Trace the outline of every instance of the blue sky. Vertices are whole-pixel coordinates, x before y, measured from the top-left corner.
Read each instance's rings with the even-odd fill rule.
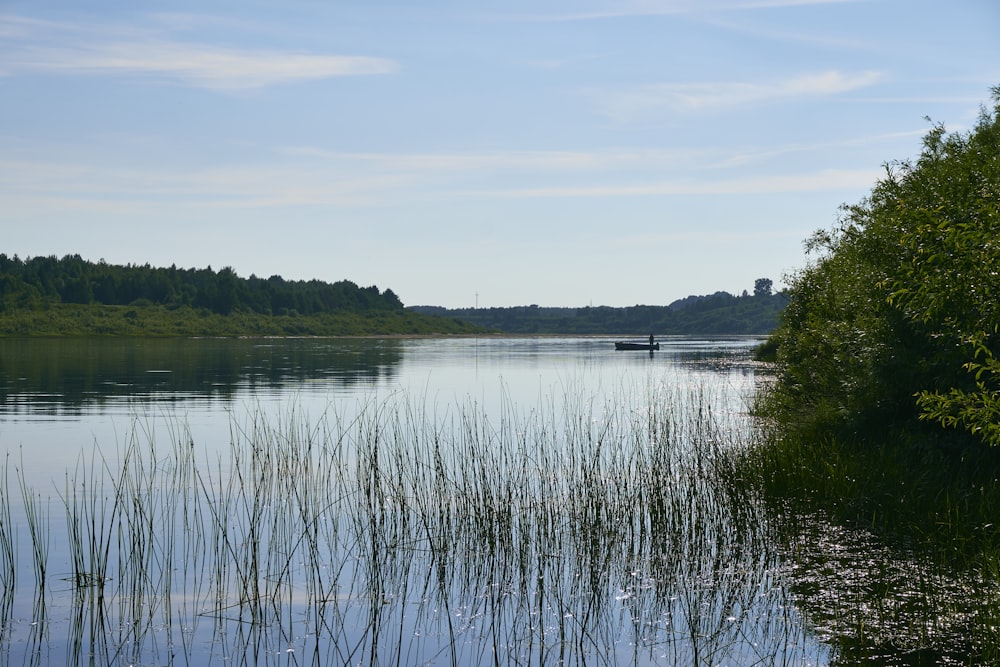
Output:
[[[352,282],[393,289],[407,305],[471,306],[664,304],[691,294],[752,291],[755,278],[780,279],[808,262],[801,244],[813,230],[835,225],[839,205],[861,201],[889,161],[916,157],[930,118],[956,132],[971,127],[1000,77],[1000,4],[992,0],[629,0],[431,2],[259,0],[155,3],[0,0],[0,252],[22,256],[78,254],[89,260],[164,266],[234,268],[238,274]]]

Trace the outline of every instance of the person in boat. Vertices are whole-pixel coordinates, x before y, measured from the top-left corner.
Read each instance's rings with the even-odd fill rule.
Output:
[[[654,344],[654,335],[651,333],[649,336],[649,343],[650,349],[652,349]]]

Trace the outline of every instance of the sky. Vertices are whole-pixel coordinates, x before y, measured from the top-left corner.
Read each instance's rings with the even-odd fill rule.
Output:
[[[0,0],[0,252],[21,257],[78,254],[91,261],[234,270],[241,276],[352,282],[394,291],[405,304],[450,307],[665,305],[691,294],[752,291],[757,278],[771,278],[777,288],[809,261],[802,244],[814,231],[835,226],[841,205],[859,203],[891,162],[915,158],[933,123],[954,131],[970,130],[1000,79],[1000,1],[980,0],[506,0],[401,2],[396,0],[229,0],[163,2]]]

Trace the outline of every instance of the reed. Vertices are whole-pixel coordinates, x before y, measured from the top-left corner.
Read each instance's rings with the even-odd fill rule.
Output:
[[[15,586],[17,579],[17,560],[15,547],[16,539],[12,519],[8,489],[11,489],[9,473],[9,455],[5,460],[2,470],[3,486],[0,490],[0,642],[5,640],[12,613]]]
[[[228,451],[211,459],[203,456],[183,422],[136,420],[125,443],[109,458],[98,452],[66,475],[62,500],[73,609],[70,653],[97,656],[110,663],[145,662],[180,653],[190,665],[240,657],[244,662],[332,664],[412,664],[429,660],[462,665],[651,662],[698,663],[801,658],[814,655],[780,583],[780,562],[765,505],[730,453],[749,447],[746,423],[734,431],[731,414],[717,414],[705,389],[685,392],[659,385],[594,397],[574,387],[525,408],[505,398],[500,415],[490,415],[473,401],[443,405],[427,397],[395,394],[309,416],[292,407],[276,418],[258,410],[232,422]],[[48,543],[48,517],[41,512],[28,539]]]

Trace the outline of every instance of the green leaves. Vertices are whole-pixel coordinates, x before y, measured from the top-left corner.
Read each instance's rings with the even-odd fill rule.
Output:
[[[812,428],[834,426],[851,429],[870,424],[893,424],[904,427],[918,419],[967,431],[992,446],[1000,443],[1000,345],[997,340],[1000,321],[1000,87],[996,88],[993,112],[983,112],[977,125],[969,134],[949,134],[938,124],[926,136],[923,150],[917,161],[887,164],[886,175],[863,202],[842,208],[842,219],[832,232],[818,232],[806,243],[809,252],[822,253],[819,259],[790,280],[791,300],[776,336],[781,373],[768,398],[774,411],[794,412]]]
[[[922,408],[921,419],[938,423],[947,428],[960,428],[972,433],[991,446],[1000,445],[1000,362],[986,343],[987,335],[981,335],[969,340],[967,344],[973,350],[973,360],[963,363],[963,368],[974,378],[975,388],[968,391],[954,387],[945,392],[920,391],[917,395],[917,403]],[[997,334],[996,324],[992,333]]]

